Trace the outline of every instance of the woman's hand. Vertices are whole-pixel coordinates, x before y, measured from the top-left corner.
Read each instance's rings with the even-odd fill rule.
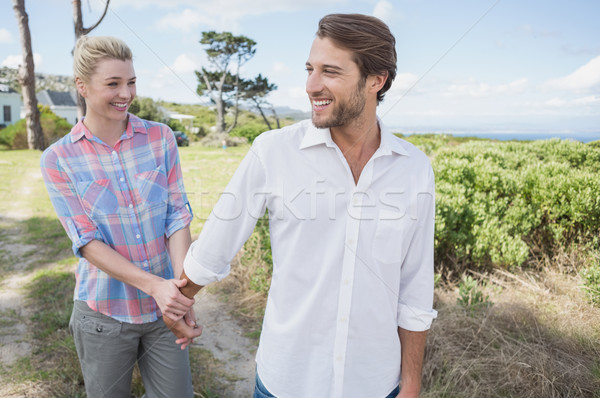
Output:
[[[154,283],[150,293],[157,303],[164,317],[168,318],[173,321],[179,321],[187,313],[188,313],[196,300],[185,297],[179,289],[187,284],[187,280],[172,279],[168,280],[162,279]]]

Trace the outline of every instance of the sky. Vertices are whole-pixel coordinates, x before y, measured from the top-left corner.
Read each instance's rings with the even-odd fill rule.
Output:
[[[242,67],[242,78],[252,78],[260,73],[279,87],[268,98],[272,104],[309,112],[310,107],[304,88],[306,77],[305,65],[319,20],[328,13],[359,13],[373,15],[386,22],[395,36],[398,56],[398,75],[377,112],[386,125],[406,131],[431,132],[459,130],[597,132],[600,137],[600,1],[595,0],[302,0],[112,0],[106,18],[90,35],[111,35],[123,39],[133,50],[139,96],[181,103],[209,104],[209,100],[196,94],[197,81],[194,71],[209,66],[203,47],[199,42],[203,31],[228,31],[257,41],[255,57]],[[70,0],[26,0],[36,72],[64,75],[72,75],[72,50],[74,42],[72,5]],[[16,67],[21,61],[20,36],[11,0],[0,0],[0,66]],[[94,25],[104,8],[105,0],[82,0],[84,26]]]

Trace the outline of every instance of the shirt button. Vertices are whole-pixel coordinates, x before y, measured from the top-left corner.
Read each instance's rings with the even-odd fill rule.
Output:
[[[349,279],[345,279],[344,282],[345,285],[349,285],[350,284],[350,280]]]
[[[136,234],[136,238],[139,239],[142,237],[138,234]]]
[[[336,358],[337,361],[342,361],[343,359],[341,355],[338,355]]]
[[[348,243],[351,247],[352,246],[355,244],[355,240],[351,238],[352,239],[348,239]]]
[[[124,180],[123,176],[122,178],[121,176],[120,181],[123,182]]]
[[[133,208],[133,204],[129,204],[128,208],[129,207],[131,210]]]

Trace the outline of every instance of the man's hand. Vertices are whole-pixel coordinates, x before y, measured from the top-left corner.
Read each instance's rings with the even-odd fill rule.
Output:
[[[195,300],[187,297],[182,294],[179,289],[183,287],[188,283],[186,279],[179,280],[177,279],[166,280],[164,279],[153,284],[152,289],[150,293],[157,303],[163,315],[163,318],[173,321],[178,321],[189,311],[194,304]]]
[[[409,392],[405,389],[401,389],[399,394],[398,394],[396,398],[418,398],[419,396],[419,392],[417,391],[416,393],[415,391]]]
[[[175,335],[177,338],[176,343],[181,345],[181,349],[183,350],[192,343],[194,338],[201,336],[203,328],[195,323],[195,319],[192,323],[188,323],[185,319],[181,319],[174,321],[168,318],[163,316],[163,320],[165,324]],[[189,314],[190,313],[186,314],[186,318],[189,319]],[[193,315],[193,310],[191,310],[191,311]]]

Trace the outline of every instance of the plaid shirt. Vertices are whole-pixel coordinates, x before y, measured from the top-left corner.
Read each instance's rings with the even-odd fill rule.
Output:
[[[143,323],[155,321],[162,314],[154,299],[146,293],[111,277],[81,256],[79,249],[94,239],[104,242],[141,269],[166,279],[174,277],[166,245],[167,238],[177,231],[189,225],[193,216],[184,189],[176,142],[172,131],[165,125],[144,120],[130,114],[126,130],[113,149],[91,134],[82,122],[74,126],[71,132],[46,150],[41,157],[42,174],[52,202],[62,224],[73,243],[72,247],[76,256],[80,258],[76,275],[75,299],[87,302],[90,308],[120,321],[130,323]]]

